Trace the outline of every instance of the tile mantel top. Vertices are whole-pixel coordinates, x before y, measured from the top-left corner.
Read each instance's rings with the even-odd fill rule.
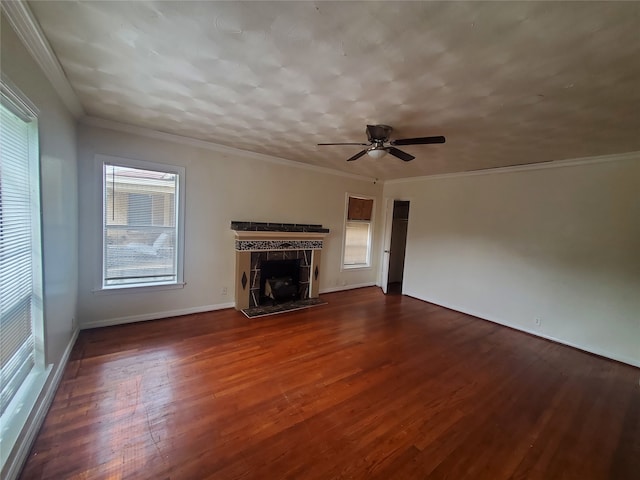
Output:
[[[328,234],[329,230],[318,224],[300,224],[282,223],[260,222],[249,222],[231,221],[231,229],[237,233],[242,232],[281,233],[303,233]]]
[[[283,239],[316,239],[323,238],[329,233],[323,232],[294,232],[272,231],[247,231],[235,230],[235,236],[239,239],[253,239],[251,240],[260,239],[270,240]]]

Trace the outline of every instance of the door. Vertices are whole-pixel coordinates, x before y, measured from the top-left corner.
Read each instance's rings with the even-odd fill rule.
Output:
[[[383,293],[387,294],[389,263],[391,234],[393,215],[393,199],[386,199],[385,220],[385,226],[383,244],[383,257],[381,262],[382,266],[381,279],[381,286]]]

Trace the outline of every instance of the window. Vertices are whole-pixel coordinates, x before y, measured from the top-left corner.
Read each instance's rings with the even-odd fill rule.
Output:
[[[182,218],[184,168],[110,158],[102,162],[103,220],[102,224],[103,240],[102,285],[103,289],[175,284],[182,284],[181,224]]]
[[[343,264],[343,268],[361,268],[370,266],[372,229],[372,218],[374,200],[370,198],[347,195],[346,217],[345,230]]]
[[[3,77],[0,110],[0,446],[0,469],[4,463],[41,390],[49,370],[45,371],[44,358],[40,216],[39,164],[37,139],[38,135],[35,109],[13,93],[5,83]]]

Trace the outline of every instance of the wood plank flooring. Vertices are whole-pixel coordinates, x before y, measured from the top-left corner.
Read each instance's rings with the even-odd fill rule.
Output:
[[[404,296],[384,295],[374,287],[323,295],[330,304],[301,311],[250,320],[232,310],[84,331],[80,334],[58,392],[23,471],[22,479],[438,479],[640,479],[640,370]]]

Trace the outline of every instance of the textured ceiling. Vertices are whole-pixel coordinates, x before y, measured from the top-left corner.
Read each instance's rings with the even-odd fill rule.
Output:
[[[386,179],[426,175],[640,150],[640,2],[586,2],[203,2],[67,2],[29,2],[88,115],[95,116],[342,171]],[[344,161],[360,149],[356,146],[317,147],[315,143],[365,141],[365,124],[382,123],[394,126],[394,138],[445,135],[447,144],[401,147],[418,158],[408,164],[390,155],[378,161],[366,156],[355,162]]]

